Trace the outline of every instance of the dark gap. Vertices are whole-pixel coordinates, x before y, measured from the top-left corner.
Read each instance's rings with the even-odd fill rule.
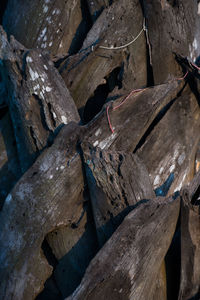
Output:
[[[37,96],[39,95],[33,94],[32,95],[38,104],[39,104],[40,108],[40,112],[42,124],[45,130],[47,131],[51,131],[48,126],[46,122],[46,119],[43,105],[42,100]]]
[[[8,107],[5,103],[4,105],[0,106],[0,120],[3,118],[8,111]]]
[[[52,273],[51,277],[47,279],[47,280],[45,283],[44,288],[40,294],[34,299],[37,300],[47,300],[45,299],[52,300],[59,300],[63,299],[62,295],[57,285],[54,275],[54,273]],[[44,240],[41,247],[44,254],[49,264],[55,269],[58,263],[57,259],[56,258],[53,253],[51,248],[45,238]]]
[[[92,120],[101,110],[106,101],[108,95],[117,85],[119,89],[122,87],[123,65],[120,67],[118,67],[113,70],[108,76],[103,79],[105,79],[105,83],[98,86],[94,92],[93,96],[90,97],[86,103],[85,108],[84,106],[83,113],[80,109],[79,111],[80,115],[83,115],[83,124],[85,124]]]
[[[147,72],[147,86],[154,86],[154,82],[153,67],[151,64],[150,53],[150,48],[149,50],[150,44],[149,46],[150,41],[148,41],[148,35],[147,37],[148,32],[149,31],[145,32],[146,48],[146,56]],[[147,21],[147,15],[145,6],[144,1],[145,0],[140,0],[140,4],[142,9],[143,14],[143,18],[144,16],[146,23]],[[148,24],[145,24],[146,27],[147,25],[147,30],[148,30]]]
[[[49,114],[51,118],[54,129],[56,127],[56,123],[54,118],[53,115],[52,111],[52,107],[51,103],[48,102],[48,106]]]
[[[173,237],[172,241],[165,258],[166,271],[167,289],[167,299],[170,300],[177,300],[178,298],[179,291],[180,285],[181,265],[181,230],[180,226],[181,218],[181,214],[179,214],[178,222],[177,223],[175,233]]]
[[[192,76],[188,76],[188,83],[190,88],[196,99],[199,106],[200,108],[200,95],[197,83],[197,80]],[[198,71],[195,71],[196,75],[195,77],[199,77],[197,78],[200,79],[200,74],[199,76]]]
[[[158,124],[168,111],[173,104],[180,96],[182,92],[185,87],[186,83],[184,86],[174,99],[169,102],[165,107],[163,107],[156,117],[154,119],[144,134],[141,138],[140,140],[136,146],[133,152],[134,153],[136,153],[137,152],[139,148],[141,148],[143,144],[144,144],[147,138],[153,130],[156,125]]]
[[[4,13],[6,9],[7,3],[9,1],[5,0],[1,0],[0,9],[0,25],[2,25],[3,17]]]
[[[70,46],[69,51],[68,50],[69,55],[73,55],[77,53],[81,48],[84,41],[87,35],[87,34],[91,28],[93,23],[92,24],[92,19],[90,13],[87,2],[87,0],[81,0],[81,1],[82,21],[81,21],[80,25],[79,25],[74,37]]]
[[[51,248],[48,243],[46,239],[44,239],[44,240],[41,247],[46,258],[49,264],[54,268],[57,266],[58,262],[58,261],[54,255]]]

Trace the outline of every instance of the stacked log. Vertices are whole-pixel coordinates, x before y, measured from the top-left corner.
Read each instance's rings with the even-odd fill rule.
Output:
[[[199,51],[200,30],[199,5],[196,0],[189,4],[187,0],[173,1],[157,0],[147,1],[60,0],[24,1],[8,0],[1,14],[3,20],[0,29],[0,222],[0,299],[53,299],[150,299],[200,299],[200,229],[199,225],[200,185],[200,162],[199,149],[200,137]],[[172,273],[176,274],[176,290],[172,289],[173,284]],[[177,260],[173,266],[172,255]]]

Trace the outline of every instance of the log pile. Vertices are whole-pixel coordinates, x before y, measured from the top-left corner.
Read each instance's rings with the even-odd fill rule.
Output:
[[[200,7],[198,1],[136,0],[109,1],[105,0],[66,1],[62,0],[23,1],[7,0],[1,7],[0,46],[0,294],[0,299],[34,299],[41,300],[73,299],[102,300],[106,298],[116,300],[200,299],[200,64]]]

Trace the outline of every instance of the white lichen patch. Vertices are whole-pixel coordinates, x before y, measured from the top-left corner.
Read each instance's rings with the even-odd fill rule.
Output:
[[[28,63],[31,62],[29,63],[33,62],[32,58],[29,56],[26,57],[26,62]]]
[[[175,168],[175,164],[174,164],[170,166],[169,171],[171,174],[173,172]]]
[[[162,174],[163,170],[164,172],[164,167],[161,167],[159,173],[160,174]]]
[[[48,68],[44,63],[44,66],[45,70],[48,70]]]
[[[60,168],[62,171],[64,168],[63,164]]]
[[[102,150],[109,147],[110,146],[117,135],[117,133],[113,133],[105,139],[99,143],[99,146]]]
[[[100,143],[97,141],[95,141],[93,144],[94,148],[95,147]]]
[[[185,152],[183,152],[178,158],[178,164],[181,165],[182,165],[186,157]]]
[[[68,124],[66,116],[61,116],[61,119],[64,124]]]
[[[183,176],[181,181],[178,185],[175,190],[175,192],[178,191],[180,191],[182,187],[184,182],[187,175],[187,169],[186,172]]]
[[[29,66],[29,73],[30,75],[32,80],[34,81],[39,78],[39,73],[38,75],[37,71],[33,71]]]
[[[45,35],[47,31],[47,28],[45,27],[40,34],[38,38],[38,41],[40,41]]]
[[[58,118],[57,117],[54,111],[53,114],[54,119]]]
[[[47,43],[46,42],[41,44],[41,48],[45,49],[47,47]]]
[[[46,92],[49,92],[53,89],[51,87],[47,86],[46,88]]]
[[[198,11],[197,12],[199,16],[200,14],[200,1],[198,4]]]
[[[53,175],[50,175],[49,179],[52,179],[53,177]]]
[[[101,128],[100,128],[95,132],[95,136],[99,136],[100,135],[102,131],[101,132]]]
[[[53,43],[52,40],[49,44],[49,47],[51,47]]]
[[[47,23],[50,24],[52,23],[51,17],[49,15],[46,19]]]
[[[156,186],[160,184],[161,180],[160,181],[160,177],[161,176],[157,175],[154,180],[154,186]]]
[[[48,6],[46,4],[43,8],[43,12],[46,13],[47,13],[48,9]]]

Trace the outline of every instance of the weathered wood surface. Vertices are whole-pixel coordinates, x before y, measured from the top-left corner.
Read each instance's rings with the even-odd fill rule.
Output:
[[[16,144],[15,139],[12,123],[9,113],[10,112],[6,112],[4,115],[0,120],[0,211],[2,207],[5,199],[11,189],[20,177],[21,175],[20,165],[19,163]]]
[[[197,1],[190,1],[184,0],[178,1],[156,0],[154,1],[148,0],[143,2],[147,20],[150,45],[151,45],[151,64],[152,62],[154,81],[156,85],[164,82],[177,75],[180,71],[180,67],[176,62],[173,52],[175,52],[189,58],[194,62],[200,53],[200,22],[198,5]]]
[[[147,88],[138,93],[133,93],[125,103],[117,110],[113,110],[112,108],[118,106],[125,97],[121,97],[113,102],[109,110],[109,115],[112,126],[114,130],[113,134],[109,127],[107,116],[105,107],[98,116],[87,125],[88,130],[83,139],[92,145],[97,146],[102,149],[106,149],[129,152],[133,152],[144,135],[160,111],[169,103],[174,99],[175,99],[183,86],[183,82],[177,81],[172,81],[172,82],[150,88]]]
[[[140,36],[135,43],[120,50],[110,50],[102,49],[101,46],[112,47],[121,46],[128,43],[136,37],[143,27],[143,19],[142,10],[139,1],[135,0],[133,1],[124,0],[120,1],[114,1],[110,7],[104,9],[102,13],[89,32],[83,44],[81,51],[77,54],[66,59],[61,65],[60,70],[62,76],[73,97],[78,109],[83,108],[89,98],[93,96],[98,86],[104,87],[104,93],[99,100],[98,106],[101,108],[105,101],[109,92],[116,86],[117,89],[122,83],[123,88],[131,89],[146,86],[147,82],[146,51],[146,41],[144,31]],[[116,74],[114,80],[109,79],[115,69]],[[93,52],[91,46],[93,45],[94,47]],[[95,104],[92,109],[95,110]]]
[[[54,55],[67,54],[70,50],[71,45],[77,31],[82,21],[81,0],[67,0],[69,1],[59,0],[54,1],[52,0],[36,0],[32,1],[26,0],[9,0],[3,20],[3,25],[9,35],[14,35],[16,39],[28,48],[41,48],[49,51]]]
[[[1,73],[7,85],[8,94],[8,98],[7,102],[9,106],[17,143],[19,157],[22,171],[26,171],[30,166],[41,150],[46,146],[48,141],[52,136],[56,128],[62,123],[67,124],[71,121],[79,121],[79,116],[72,98],[61,77],[48,58],[39,51],[26,49],[12,38],[10,44],[5,33],[1,27],[0,32],[0,57],[2,61]]]
[[[76,150],[76,145],[81,129],[76,127],[73,123],[63,128],[52,146],[43,152],[31,168],[27,171],[7,197],[1,213],[0,224],[0,276],[1,280],[0,285],[0,299],[11,299],[12,295],[15,295],[15,299],[32,299],[39,293],[46,279],[50,274],[52,269],[47,263],[46,259],[40,254],[40,250],[42,242],[47,233],[60,226],[76,223],[82,212],[84,182],[82,172],[82,165],[80,156]]]
[[[128,215],[109,240],[99,252],[96,257],[92,260],[80,285],[72,295],[66,299],[78,300],[79,299],[95,299],[102,300],[106,298],[111,299],[152,299],[153,288],[152,284],[155,280],[157,275],[160,270],[162,262],[171,242],[174,232],[179,213],[180,202],[179,198],[175,200],[169,198],[165,200],[158,198],[154,200],[150,200],[145,203],[142,203]]]
[[[198,299],[200,296],[200,233],[200,217],[199,213],[200,195],[200,170],[196,175],[193,180],[188,187],[184,187],[181,194],[183,200],[181,204],[181,281],[179,295],[179,300],[193,299]]]
[[[144,162],[148,170],[154,189],[155,189],[162,185],[169,177],[173,175],[174,179],[168,193],[171,194],[176,190],[180,190],[183,185],[189,183],[192,179],[194,175],[194,168],[195,156],[200,136],[200,109],[196,98],[187,85],[171,106],[160,120],[154,127],[147,137],[142,147],[137,151],[138,155]]]
[[[145,167],[136,155],[113,151],[103,151],[98,148],[92,148],[87,145],[83,145],[84,159],[86,167],[86,173],[93,210],[93,214],[95,221],[99,243],[101,247],[105,243],[115,230],[129,211],[133,208],[135,204],[144,199],[150,199],[155,197],[150,181],[149,176]]]

